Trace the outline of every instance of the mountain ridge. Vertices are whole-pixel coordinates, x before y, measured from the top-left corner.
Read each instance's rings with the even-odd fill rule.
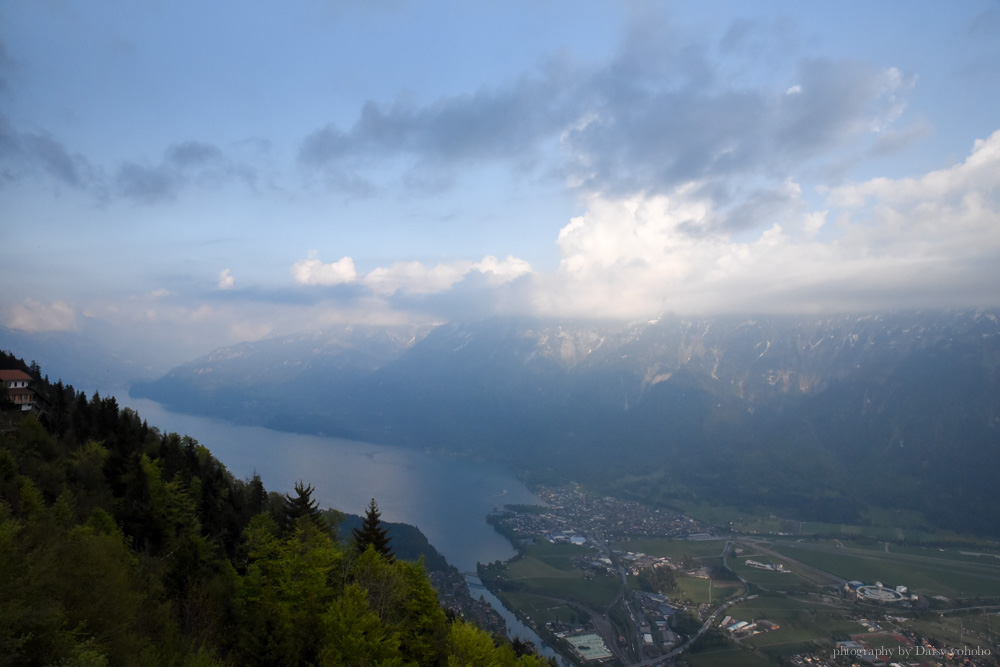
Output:
[[[860,520],[867,502],[908,508],[969,529],[1000,534],[996,519],[976,509],[972,496],[996,497],[984,471],[1000,469],[1000,321],[994,311],[971,311],[927,311],[831,316],[734,316],[688,319],[671,315],[633,324],[529,319],[498,319],[440,325],[415,335],[383,341],[378,363],[359,363],[377,329],[366,330],[335,364],[320,356],[303,360],[296,377],[274,385],[257,383],[251,390],[234,381],[216,388],[183,366],[152,383],[134,385],[132,394],[164,402],[167,406],[275,428],[402,444],[502,460],[532,474],[607,485],[640,472],[662,474],[662,487],[644,492],[661,503],[690,494],[784,509],[803,517]],[[894,470],[890,479],[866,486],[851,473],[855,470]],[[275,343],[251,344],[243,359],[263,359]],[[839,499],[841,505],[814,502],[814,498]]]

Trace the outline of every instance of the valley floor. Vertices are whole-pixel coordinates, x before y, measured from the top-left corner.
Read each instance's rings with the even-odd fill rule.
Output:
[[[539,489],[546,507],[510,506],[489,520],[520,549],[516,558],[479,567],[483,582],[541,636],[576,664],[834,665],[885,660],[908,664],[997,665],[1000,643],[1000,548],[978,540],[974,547],[941,539],[940,545],[807,535],[750,534],[714,529],[680,513],[592,494],[577,486]]]

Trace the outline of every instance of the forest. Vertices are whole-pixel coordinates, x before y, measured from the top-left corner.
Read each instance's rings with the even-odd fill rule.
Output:
[[[30,373],[43,410],[22,415],[0,394],[0,602],[0,664],[96,667],[104,665],[384,665],[548,665],[529,644],[492,636],[442,609],[421,563],[396,559],[376,524],[368,524],[347,541],[337,541],[337,512],[321,512],[311,497],[313,488],[300,484],[289,495],[266,490],[259,477],[238,480],[194,438],[160,431],[111,397],[91,396],[41,375],[40,369],[2,352],[0,369],[19,369]]]

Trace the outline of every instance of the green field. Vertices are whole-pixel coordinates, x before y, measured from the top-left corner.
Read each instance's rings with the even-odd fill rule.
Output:
[[[549,598],[529,593],[511,591],[501,593],[500,597],[509,608],[516,609],[532,620],[542,625],[548,622],[575,623],[580,622],[580,613],[565,605]]]
[[[977,564],[988,567],[993,566],[1000,572],[1000,556],[995,545],[972,546],[968,545],[942,547],[869,540],[856,540],[847,538],[834,539],[810,540],[806,543],[855,551],[877,553],[882,555],[886,553],[921,557],[936,560],[943,560]]]
[[[776,541],[770,548],[784,555],[849,580],[859,580],[868,583],[880,581],[890,586],[905,585],[913,591],[927,596],[942,595],[951,598],[1000,597],[1000,566],[947,558],[948,552],[925,556],[911,554],[837,547],[819,543],[793,543]]]
[[[589,579],[573,564],[573,558],[588,554],[586,550],[574,545],[557,545],[541,542],[526,548],[522,555],[504,566],[503,579],[507,582],[504,593],[529,593],[544,597],[574,601],[600,612],[613,602],[621,590],[621,583],[617,577],[597,576]]]
[[[933,620],[915,619],[906,622],[906,626],[918,632],[925,637],[935,639],[940,646],[981,648],[995,647],[1000,638],[1000,613],[941,617]],[[993,653],[997,652],[994,648]]]
[[[744,641],[748,644],[775,655],[786,655],[814,648],[816,642],[832,646],[832,635],[837,634],[845,635],[858,632],[861,626],[847,617],[850,612],[822,606],[786,597],[768,597],[762,596],[733,606],[726,612],[735,619],[747,621],[765,619],[781,625],[779,630],[756,635]]]
[[[749,535],[778,535],[799,536],[834,535],[846,538],[866,538],[878,540],[924,542],[987,543],[979,538],[966,535],[960,535],[931,527],[921,513],[910,511],[891,510],[877,507],[869,507],[860,525],[803,521],[777,517],[768,509],[725,506],[707,502],[696,503],[679,501],[674,503],[682,512],[710,525],[729,526],[733,531]]]
[[[764,667],[774,664],[770,661],[734,645],[729,647],[713,648],[702,652],[685,654],[682,659],[692,667]]]
[[[736,555],[730,554],[728,561],[729,568],[749,582],[768,590],[789,592],[814,590],[818,586],[823,585],[827,580],[811,572],[788,560],[778,559],[772,556],[754,553],[751,545],[746,545],[742,554]],[[766,563],[781,564],[790,571],[786,573],[758,569],[745,564],[748,559]]]
[[[721,582],[713,580],[682,576],[677,576],[676,579],[680,592],[671,595],[690,600],[696,604],[707,602],[720,603],[729,598],[737,596],[745,592],[745,587],[737,582]],[[711,596],[708,590],[711,584]]]
[[[666,557],[678,562],[687,557],[698,559],[720,557],[726,544],[725,540],[692,541],[683,539],[653,538],[642,538],[621,542],[614,545],[616,549],[627,551],[644,553],[651,556]]]

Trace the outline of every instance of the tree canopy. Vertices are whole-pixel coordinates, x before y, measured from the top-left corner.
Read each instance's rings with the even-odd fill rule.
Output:
[[[374,498],[372,498],[367,508],[361,527],[353,530],[353,538],[358,551],[363,552],[370,547],[377,553],[390,560],[394,560],[394,555],[390,546],[390,539],[385,528],[382,524],[380,511]]]
[[[480,629],[447,619],[421,565],[397,560],[373,547],[358,555],[336,541],[318,513],[312,487],[299,481],[292,494],[267,494],[259,477],[239,481],[195,439],[150,428],[132,409],[120,409],[113,397],[87,396],[67,385],[41,380],[36,386],[53,408],[44,416],[13,414],[10,428],[0,429],[0,665],[113,665],[207,667],[218,665],[458,665],[473,655],[485,665],[545,665],[537,656],[516,657],[508,643],[497,643]],[[379,514],[373,500],[371,525],[378,536]]]

